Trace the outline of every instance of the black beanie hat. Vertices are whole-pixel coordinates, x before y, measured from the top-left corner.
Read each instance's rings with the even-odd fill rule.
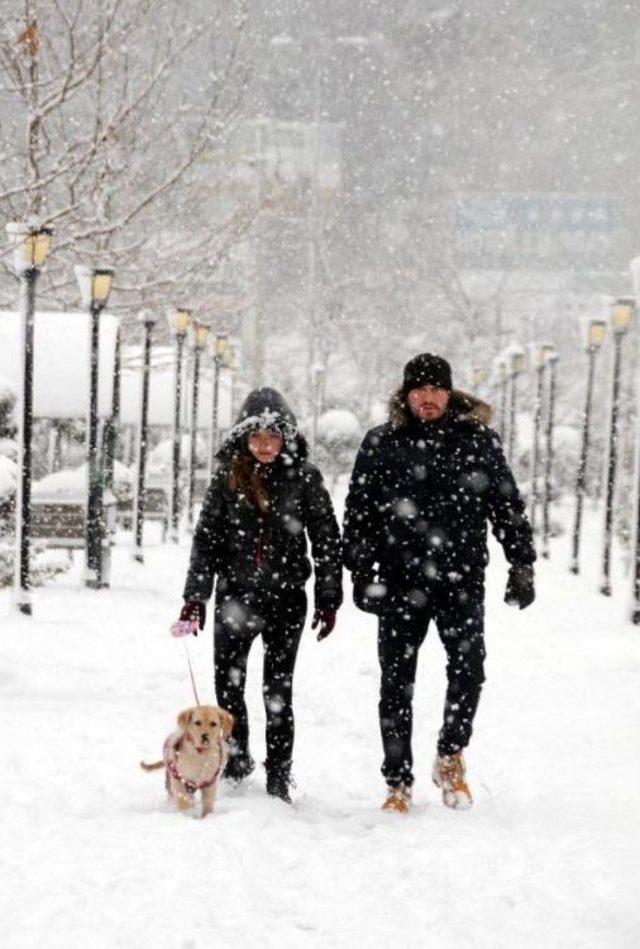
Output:
[[[424,353],[415,357],[406,364],[404,370],[403,388],[405,392],[428,385],[442,388],[450,392],[452,388],[452,374],[450,364],[442,357],[428,353]]]

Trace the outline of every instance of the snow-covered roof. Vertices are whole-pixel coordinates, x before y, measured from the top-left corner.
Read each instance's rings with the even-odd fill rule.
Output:
[[[39,312],[35,316],[34,339],[34,416],[42,418],[84,418],[88,410],[89,388],[89,314],[84,311],[60,312]],[[15,392],[20,392],[22,369],[19,314],[14,311],[0,311],[0,375]],[[106,417],[111,413],[112,383],[117,327],[117,318],[105,313],[100,317],[99,416]]]
[[[154,346],[152,352],[152,366],[149,383],[149,424],[169,426],[173,423],[175,388],[175,351],[173,347],[163,346]],[[142,383],[142,351],[140,345],[122,347],[121,401],[121,418],[123,423],[138,425],[140,414]],[[205,355],[201,362],[198,421],[199,428],[209,429],[212,411],[212,378],[210,361]],[[221,370],[219,378],[219,423],[222,428],[228,428],[231,423],[231,397],[229,372]],[[184,362],[182,412],[182,421],[185,426],[190,424],[192,379],[188,356]]]
[[[48,475],[38,481],[34,482],[32,486],[32,494],[35,499],[42,501],[69,500],[78,501],[86,498],[88,489],[88,475],[86,463],[74,469],[63,469]],[[114,482],[120,482],[133,483],[133,474],[130,469],[118,461],[114,462]]]

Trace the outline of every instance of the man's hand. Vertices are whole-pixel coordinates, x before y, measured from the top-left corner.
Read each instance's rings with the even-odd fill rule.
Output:
[[[358,609],[380,616],[385,612],[388,596],[387,585],[379,580],[373,570],[367,571],[354,571],[352,575],[353,585],[353,600]]]
[[[337,610],[330,608],[316,608],[312,623],[312,629],[314,629],[319,625],[320,627],[317,636],[317,641],[320,641],[327,637],[334,629],[337,615]]]
[[[197,622],[200,630],[204,628],[206,617],[206,607],[205,603],[200,601],[191,600],[186,601],[181,611],[179,619],[182,621],[192,621]],[[197,635],[196,631],[193,635]]]
[[[508,605],[517,606],[522,610],[531,605],[535,601],[534,572],[533,565],[514,565],[510,568],[504,600]]]

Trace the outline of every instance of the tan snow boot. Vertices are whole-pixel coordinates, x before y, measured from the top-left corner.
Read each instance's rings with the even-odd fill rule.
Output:
[[[470,790],[465,780],[466,769],[462,752],[458,752],[452,755],[436,756],[433,767],[432,776],[435,785],[443,790],[443,803],[448,807],[461,810],[471,808],[473,801]]]
[[[410,786],[402,784],[397,786],[389,786],[387,796],[381,808],[386,811],[391,811],[402,814],[408,813],[410,808],[412,792]]]

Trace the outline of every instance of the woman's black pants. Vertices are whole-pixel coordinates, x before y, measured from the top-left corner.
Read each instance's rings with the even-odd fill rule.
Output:
[[[214,626],[214,658],[216,695],[218,704],[234,716],[235,723],[230,744],[231,754],[250,762],[248,715],[244,696],[248,655],[256,636],[262,636],[264,650],[263,693],[266,716],[267,771],[290,765],[294,740],[294,717],[292,705],[293,677],[298,648],[306,616],[307,601],[304,590],[293,590],[270,596],[260,596],[227,592],[220,597],[216,606]]]

